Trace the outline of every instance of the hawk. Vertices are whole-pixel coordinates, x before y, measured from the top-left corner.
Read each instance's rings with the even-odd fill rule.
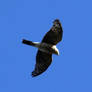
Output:
[[[56,47],[56,44],[60,42],[62,39],[63,32],[61,24],[59,20],[60,19],[57,19],[53,21],[53,26],[52,27],[46,34],[43,38],[41,42],[34,42],[23,39],[22,43],[25,44],[33,46],[38,48],[38,51],[36,57],[36,61],[35,68],[32,73],[32,77],[33,77],[37,76],[41,74],[45,71],[47,70],[47,69],[50,65],[52,61],[52,54],[53,54],[59,55],[59,51]]]

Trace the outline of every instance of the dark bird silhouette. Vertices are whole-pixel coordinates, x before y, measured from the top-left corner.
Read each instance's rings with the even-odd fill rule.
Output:
[[[38,48],[38,51],[36,57],[36,62],[34,71],[32,73],[33,78],[34,77],[39,75],[45,71],[46,71],[50,64],[51,64],[52,60],[52,54],[54,54],[59,55],[59,51],[56,47],[56,44],[60,42],[62,39],[63,32],[61,23],[60,22],[57,18],[56,20],[54,20],[52,28],[51,27],[50,32],[49,30],[43,38],[41,42],[34,42],[23,39],[22,43],[23,42],[25,44],[33,46]]]

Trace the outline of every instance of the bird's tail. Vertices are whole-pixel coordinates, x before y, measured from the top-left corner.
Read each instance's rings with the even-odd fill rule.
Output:
[[[22,42],[24,44],[30,45],[35,47],[39,47],[39,43],[38,42],[34,42],[23,39]]]

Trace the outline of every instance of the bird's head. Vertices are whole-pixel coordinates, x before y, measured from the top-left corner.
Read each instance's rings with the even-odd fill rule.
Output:
[[[59,55],[59,51],[56,46],[57,45],[53,45],[52,47],[53,51],[53,54]]]

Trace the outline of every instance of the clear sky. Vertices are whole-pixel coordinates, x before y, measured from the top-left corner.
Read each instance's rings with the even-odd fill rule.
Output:
[[[92,0],[0,0],[0,92],[92,92]],[[22,44],[21,42],[23,38],[34,41],[41,41],[41,40],[47,31],[51,28],[53,20],[57,18],[60,19],[60,20],[62,24],[64,33],[62,42],[60,42],[57,46],[60,52],[60,56],[53,55],[53,61],[51,65],[46,72],[45,72],[41,75],[37,77],[33,78],[30,76],[32,71],[33,71],[35,63],[35,58],[37,50],[36,48]]]

